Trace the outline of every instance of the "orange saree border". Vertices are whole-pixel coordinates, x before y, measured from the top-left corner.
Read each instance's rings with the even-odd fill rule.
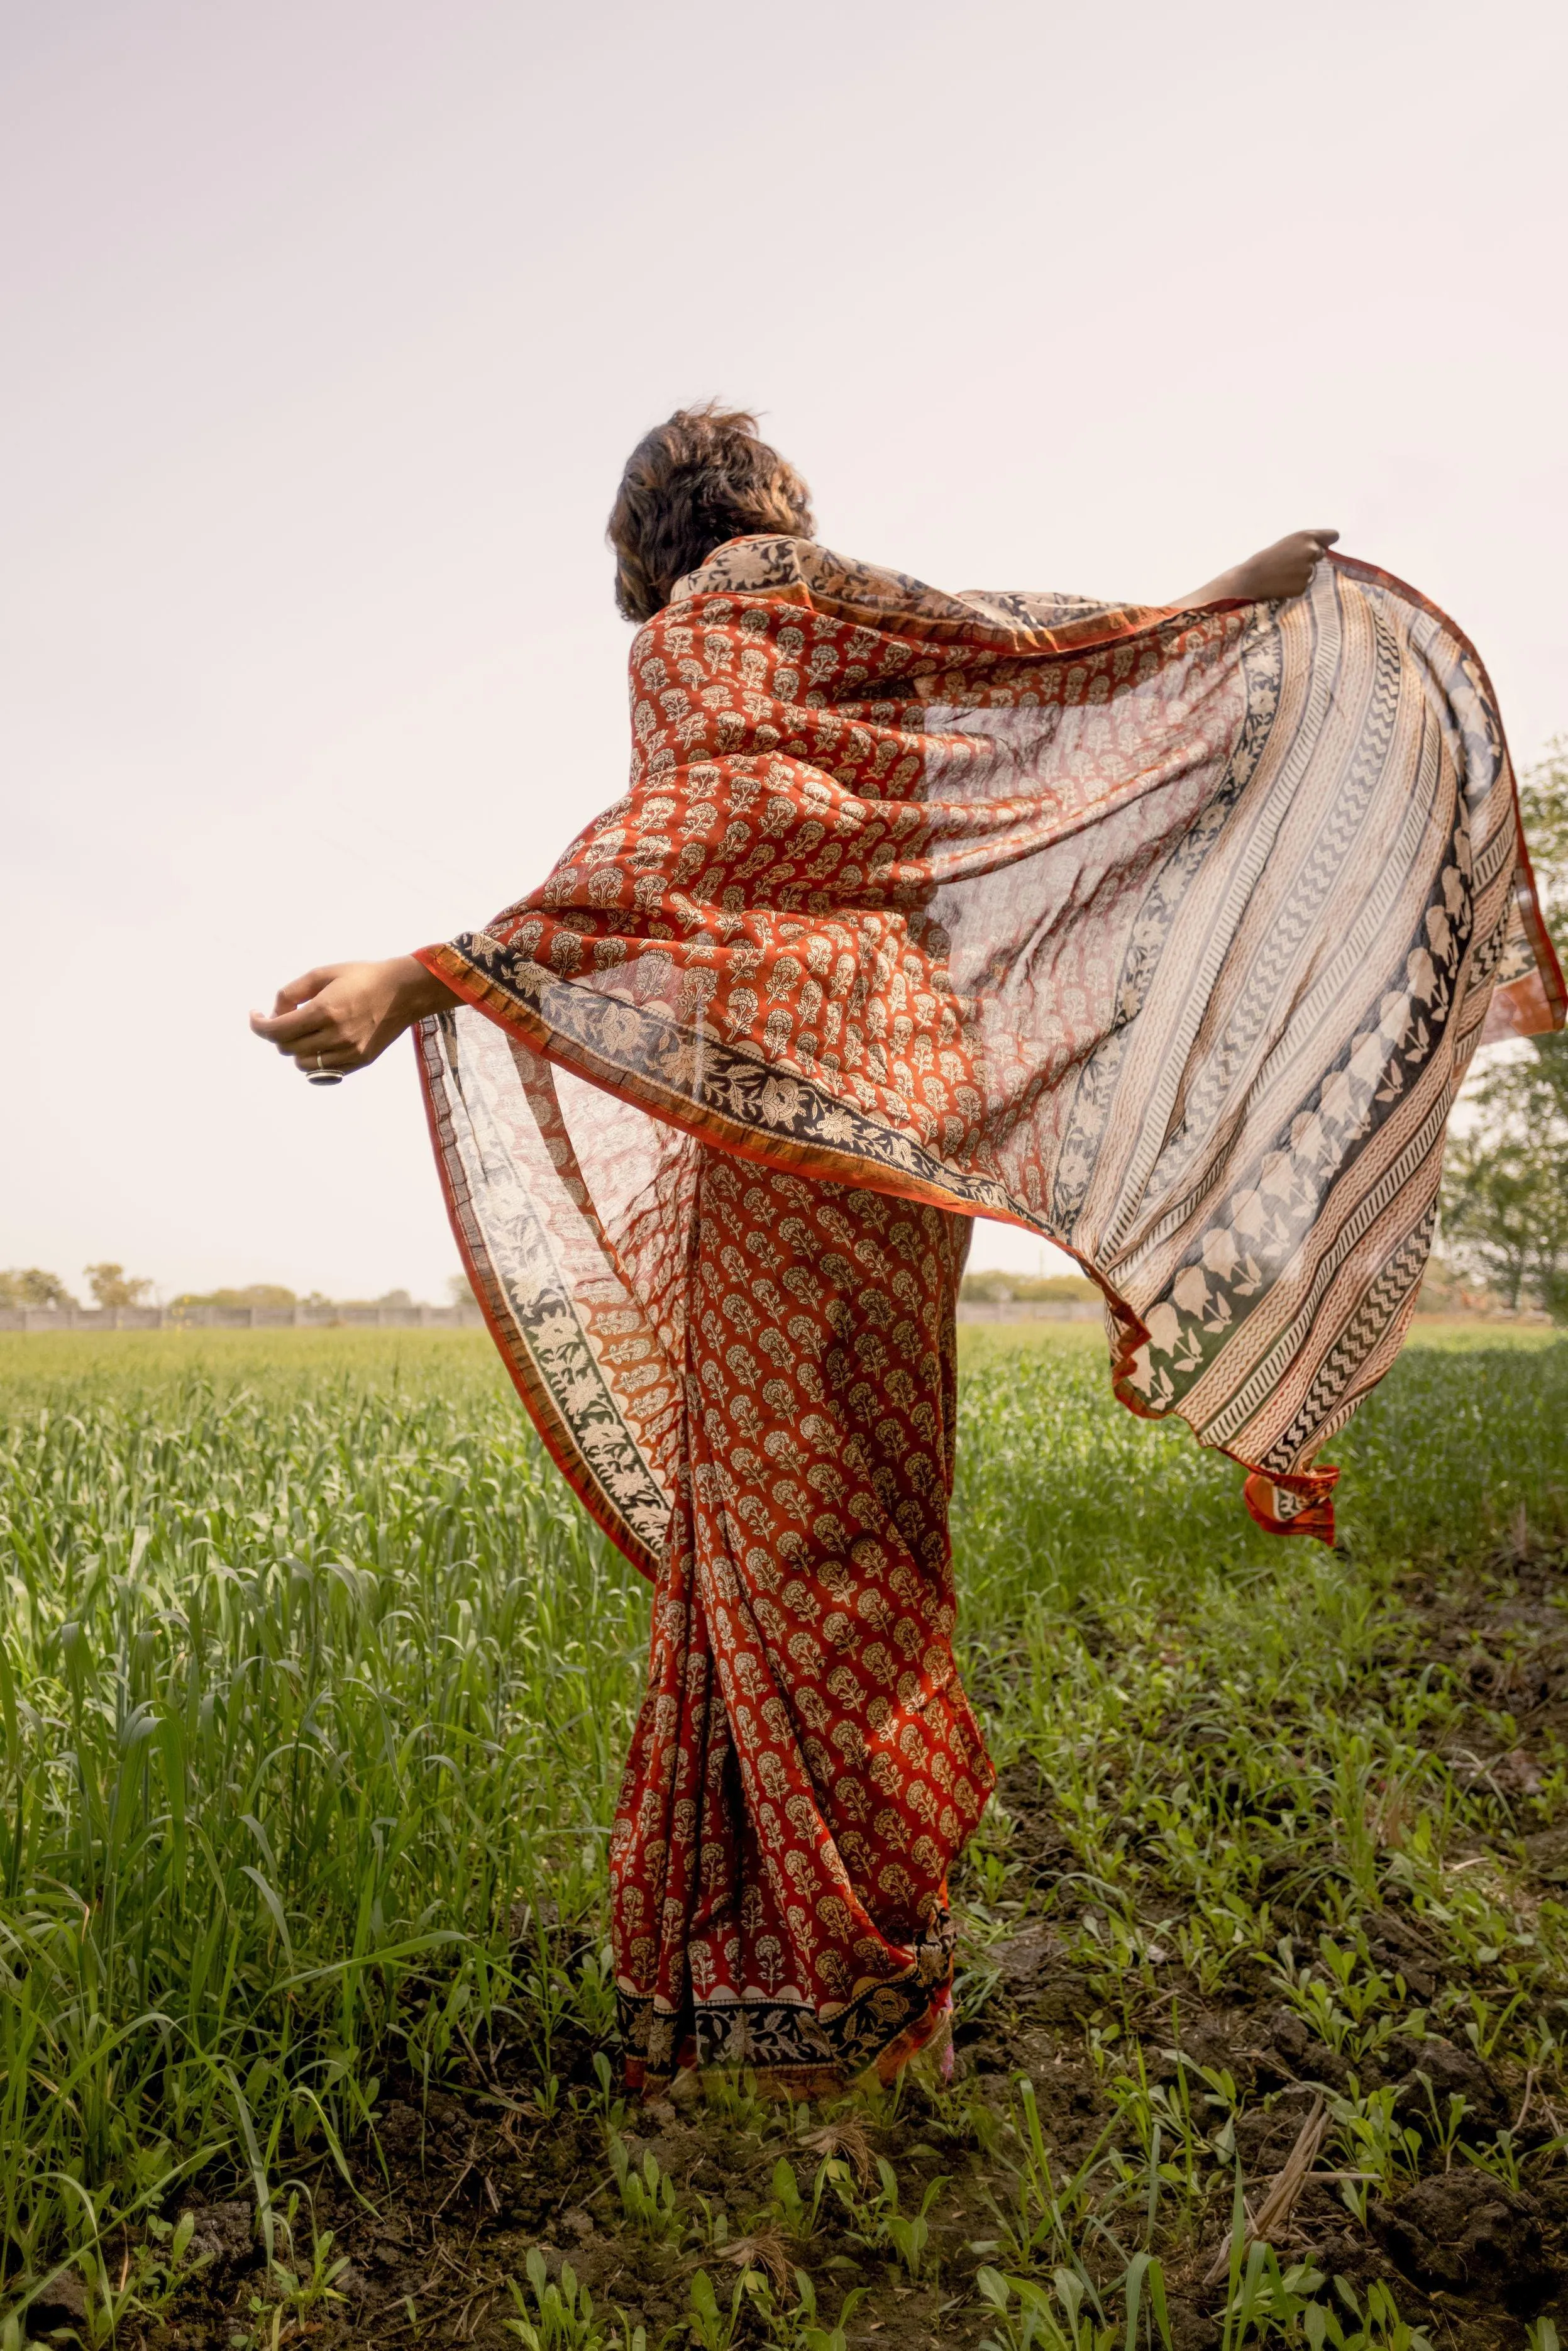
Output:
[[[779,1138],[760,1145],[753,1128],[706,1105],[700,1107],[572,1040],[570,1044],[536,1014],[444,943],[415,950],[415,957],[466,1003],[559,1067],[707,1144],[744,1160],[837,1183],[860,1186],[973,1217],[981,1216],[1032,1232],[1037,1227],[995,1205],[980,1207],[950,1188],[881,1168],[870,1169],[864,1158],[827,1146]],[[576,1472],[571,1447],[547,1391],[508,1343],[499,1309],[486,1295],[494,1286],[479,1270],[465,1239],[421,1047],[420,1066],[427,1113],[455,1232],[489,1328],[544,1443],[585,1508],[639,1572],[651,1578],[656,1571],[644,1546]],[[1223,1447],[1212,1447],[1247,1472],[1242,1494],[1249,1512],[1266,1532],[1308,1534],[1332,1545],[1335,1536],[1332,1494],[1341,1474],[1335,1466],[1282,1476]],[[1180,1416],[1174,1408],[1154,1409],[1127,1385],[1135,1355],[1151,1335],[1141,1317],[1088,1260],[1065,1248],[1103,1295],[1119,1328],[1111,1376],[1116,1399],[1138,1417],[1154,1421]],[[1281,1511],[1280,1496],[1299,1499],[1298,1510]]]
[[[1379,567],[1335,555],[1307,596],[1282,606],[1098,607],[1067,596],[954,598],[802,542],[758,538],[719,549],[633,643],[631,787],[570,845],[546,882],[477,931],[418,951],[468,1013],[445,1024],[434,1076],[451,1213],[468,1262],[497,1248],[486,1315],[554,1458],[643,1572],[657,1533],[657,1439],[637,1495],[638,1393],[580,1315],[580,1366],[567,1364],[555,1311],[582,1305],[597,1259],[574,1258],[570,1206],[533,1212],[509,1182],[503,1035],[535,1070],[549,1063],[664,1129],[752,1164],[1051,1235],[1092,1279],[1109,1308],[1113,1393],[1141,1418],[1178,1418],[1246,1472],[1245,1504],[1263,1528],[1333,1539],[1334,1471],[1312,1457],[1392,1362],[1416,1301],[1447,1114],[1490,999],[1495,1029],[1523,1035],[1562,1021],[1568,988],[1539,914],[1496,698],[1473,645],[1431,601]],[[585,1110],[584,1200],[649,1145]],[[1265,1294],[1304,1265],[1298,1322],[1235,1346]],[[500,1093],[460,1101],[467,1051],[495,1058]],[[584,1380],[628,1433],[612,1462]],[[1270,1038],[1288,1038],[1252,1110],[1251,1079]],[[963,990],[988,972],[993,1036]],[[476,1156],[469,1109],[490,1136]],[[1029,1025],[1040,989],[1051,1020]]]

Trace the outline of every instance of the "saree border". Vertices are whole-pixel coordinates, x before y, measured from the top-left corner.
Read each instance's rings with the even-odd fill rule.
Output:
[[[948,2021],[957,1930],[949,1911],[943,1910],[932,1932],[915,1944],[911,1962],[896,1975],[867,1985],[831,2015],[823,2016],[806,2000],[784,2001],[763,1994],[716,2001],[687,2000],[677,2011],[651,1993],[617,1992],[618,2024],[630,2086],[652,2092],[681,2072],[720,2066],[747,2066],[796,2098],[829,2095],[894,2054],[897,2064],[928,2043]]]
[[[549,1061],[700,1142],[745,1160],[877,1191],[971,1217],[981,1214],[1039,1234],[1043,1219],[993,1176],[960,1173],[907,1131],[825,1092],[820,1082],[618,996],[582,987],[481,932],[417,951],[417,958],[461,1000]],[[804,603],[883,630],[894,611],[904,632],[936,645],[967,635],[998,655],[1062,660],[1097,646],[1167,635],[1241,608],[1242,600],[1218,599],[1199,607],[1113,607],[1057,630],[1009,630],[971,612],[894,607],[816,591],[789,541],[791,568],[777,576],[702,587],[678,601],[694,617],[710,603]],[[1406,603],[1445,631],[1481,689],[1499,763],[1509,776],[1513,814],[1514,893],[1538,968],[1526,979],[1559,1027],[1568,1008],[1568,986],[1541,918],[1519,814],[1518,789],[1489,676],[1470,639],[1431,601],[1379,567],[1334,554],[1335,569]],[[1258,1461],[1188,1422],[1196,1439],[1244,1468],[1246,1507],[1265,1529],[1334,1538],[1331,1497],[1338,1469],[1286,1466],[1291,1447],[1277,1440]],[[475,1287],[520,1395],[550,1452],[593,1517],[643,1574],[650,1574],[647,1546],[625,1523],[571,1438],[571,1423],[539,1363],[520,1366],[478,1280]],[[1141,1418],[1186,1417],[1179,1399],[1153,1405],[1131,1384],[1150,1328],[1107,1276],[1053,1232],[1104,1297],[1110,1324],[1113,1393]],[[1324,1335],[1325,1363],[1372,1302],[1366,1293],[1345,1302],[1349,1319]],[[455,1232],[475,1278],[440,1135],[436,1134]],[[1384,1291],[1396,1270],[1405,1272],[1410,1235],[1372,1287]],[[1318,1435],[1323,1443],[1346,1416],[1336,1408]],[[915,599],[932,593],[902,580]]]
[[[580,992],[528,959],[517,959],[496,941],[496,955],[510,966],[506,977],[445,943],[415,951],[418,959],[467,1004],[562,1068],[729,1155],[820,1179],[872,1188],[969,1217],[984,1215],[1039,1234],[1040,1225],[996,1182],[975,1177],[965,1188],[924,1148],[821,1094],[807,1079],[779,1077],[754,1060],[704,1036],[701,1059],[732,1066],[755,1088],[786,1085],[814,1100],[821,1113],[864,1137],[862,1155],[785,1133],[759,1143],[758,1127],[708,1102],[681,1092],[631,1060],[615,1060],[552,1016],[559,998],[575,1007]],[[1249,1473],[1242,1490],[1248,1510],[1267,1531],[1305,1533],[1333,1541],[1332,1493],[1340,1475],[1337,1467],[1277,1471],[1224,1446],[1209,1446]],[[1151,1407],[1127,1384],[1138,1352],[1151,1335],[1142,1317],[1071,1244],[1054,1242],[1071,1254],[1104,1297],[1113,1327],[1111,1380],[1117,1399],[1142,1419],[1182,1417],[1176,1406]],[[622,1001],[630,1034],[649,1035],[664,1055],[693,1060],[695,1042],[672,1022]],[[621,1540],[585,1492],[579,1475],[568,1479],[613,1541]],[[524,1404],[533,1412],[532,1386],[512,1368]],[[941,1179],[915,1171],[915,1160],[942,1170]],[[540,1420],[540,1434],[559,1461],[550,1434]],[[525,975],[538,976],[526,994]],[[637,1553],[626,1554],[646,1574]]]
[[[1485,662],[1470,637],[1440,606],[1396,575],[1369,562],[1331,551],[1327,559],[1352,577],[1370,581],[1418,608],[1447,631],[1473,666],[1497,726],[1499,745],[1509,774],[1513,810],[1516,847],[1514,875],[1526,885],[1516,894],[1525,932],[1536,959],[1536,973],[1549,1018],[1547,1029],[1519,1028],[1517,1035],[1552,1033],[1568,1025],[1568,982],[1541,911],[1541,901],[1524,830],[1519,796],[1517,770],[1507,738],[1500,704]],[[1528,978],[1509,984],[1504,992],[1529,986]]]
[[[452,1232],[467,1277],[493,1341],[542,1444],[584,1510],[634,1570],[651,1583],[656,1578],[660,1558],[616,1506],[609,1491],[594,1473],[568,1412],[557,1399],[543,1366],[528,1344],[479,1233],[454,1126],[441,1049],[440,1018],[416,1023],[413,1031],[423,1100]]]

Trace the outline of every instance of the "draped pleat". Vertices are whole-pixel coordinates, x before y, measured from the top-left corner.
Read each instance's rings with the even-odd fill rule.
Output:
[[[422,1069],[455,1223],[493,1329],[541,1430],[588,1506],[644,1573],[659,1573],[686,1458],[687,1296],[702,1145],[800,1176],[1035,1229],[1072,1252],[1105,1294],[1114,1391],[1135,1413],[1176,1416],[1248,1468],[1247,1501],[1265,1526],[1331,1536],[1333,1472],[1315,1457],[1394,1359],[1415,1304],[1433,1228],[1447,1118],[1477,1041],[1562,1024],[1564,987],[1537,910],[1496,703],[1473,647],[1426,599],[1373,568],[1335,558],[1293,601],[1170,612],[1049,597],[946,595],[792,539],[756,538],[719,549],[632,644],[631,787],[535,890],[481,930],[423,953],[465,1003],[419,1032]]]

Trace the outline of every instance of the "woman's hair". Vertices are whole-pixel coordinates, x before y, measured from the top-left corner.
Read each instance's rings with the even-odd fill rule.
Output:
[[[716,548],[737,535],[773,532],[809,538],[815,528],[809,490],[799,474],[758,435],[756,415],[710,403],[677,412],[645,435],[627,461],[606,534],[616,554],[616,599],[620,611],[630,621],[647,622],[665,605],[674,584]]]

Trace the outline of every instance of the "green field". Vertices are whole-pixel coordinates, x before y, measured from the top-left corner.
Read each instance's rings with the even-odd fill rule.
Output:
[[[768,2344],[823,2351],[847,2296],[842,2340],[1105,2351],[1126,2341],[1360,2343],[1549,2341],[1563,2190],[1565,1937],[1552,1828],[1568,1811],[1568,1642],[1559,1572],[1568,1543],[1568,1345],[1543,1334],[1429,1328],[1339,1444],[1341,1551],[1265,1538],[1242,1512],[1236,1468],[1110,1402],[1098,1331],[1039,1325],[967,1328],[956,1535],[967,1667],[1004,1778],[955,1894],[967,1924],[959,2072],[824,2114],[782,2112],[717,2085],[706,2109],[626,2114],[601,2066],[612,2022],[601,1952],[604,1835],[643,1672],[645,1588],[588,1525],[537,1447],[482,1334],[361,1332],[0,1338],[0,1471],[6,1575],[0,1659],[0,2311],[70,2263],[88,2287],[80,2315],[57,2283],[32,2307],[90,2343],[486,2342]],[[1241,2191],[1255,2215],[1317,2095],[1324,2130],[1307,2185],[1261,2249],[1206,2287]],[[243,2199],[256,2245],[226,2250],[202,2219]],[[1490,2196],[1500,2253],[1448,2238]]]

